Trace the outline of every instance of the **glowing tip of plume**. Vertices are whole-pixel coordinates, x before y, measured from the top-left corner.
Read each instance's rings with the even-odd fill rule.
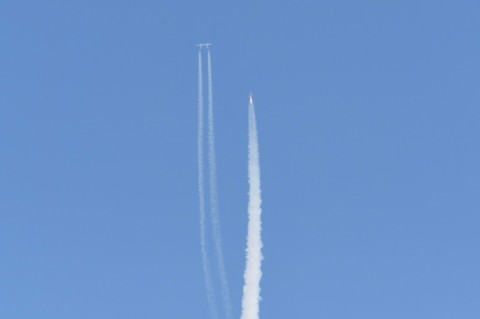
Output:
[[[249,97],[249,103],[252,104],[253,104],[253,97],[251,94]]]

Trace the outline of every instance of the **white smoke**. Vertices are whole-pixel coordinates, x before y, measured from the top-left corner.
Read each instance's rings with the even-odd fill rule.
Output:
[[[207,295],[207,300],[211,317],[211,318],[216,319],[218,318],[218,313],[213,282],[210,273],[210,263],[208,255],[206,232],[206,218],[204,182],[204,121],[203,116],[204,112],[203,99],[203,90],[202,57],[201,52],[199,49],[198,60],[198,131],[197,140],[198,162],[198,181],[199,199],[200,221],[200,239],[202,259],[202,263],[205,282]]]
[[[210,202],[211,215],[213,238],[217,260],[217,265],[219,273],[224,310],[226,319],[233,319],[228,283],[223,253],[221,231],[220,218],[217,191],[216,159],[215,140],[214,122],[213,103],[213,95],[212,72],[210,50],[208,50],[207,67],[208,65],[208,149],[209,171],[209,180]]]
[[[242,311],[241,319],[259,319],[260,286],[260,281],[262,276],[261,265],[263,257],[262,254],[261,223],[261,198],[260,177],[259,156],[257,130],[254,106],[252,100],[250,100],[249,109],[249,125],[248,166],[249,184],[248,227],[246,257],[246,266],[244,276],[245,281],[243,290]]]

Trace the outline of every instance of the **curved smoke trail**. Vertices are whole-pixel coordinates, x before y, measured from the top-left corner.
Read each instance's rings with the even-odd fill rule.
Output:
[[[217,263],[220,279],[225,315],[225,319],[232,319],[233,317],[229,291],[228,287],[228,283],[223,254],[221,233],[219,209],[217,191],[216,160],[214,123],[213,104],[213,89],[212,80],[211,57],[209,49],[207,62],[208,68],[208,142],[209,174],[209,182],[212,229],[214,243],[217,259]]]
[[[207,300],[211,316],[214,319],[218,319],[218,313],[213,283],[210,273],[210,264],[208,255],[206,233],[206,218],[204,182],[204,156],[203,151],[204,137],[203,116],[204,112],[203,101],[202,58],[201,51],[199,51],[198,58],[198,131],[197,140],[198,162],[198,179],[199,199],[200,221],[200,239],[202,259],[202,263],[205,282],[207,295]]]
[[[244,276],[245,281],[243,290],[242,311],[241,319],[259,319],[260,281],[262,276],[261,263],[263,258],[262,253],[261,224],[261,199],[260,176],[258,140],[255,113],[252,97],[250,97],[249,111],[249,143],[248,148],[249,152],[248,156],[249,196],[248,217],[249,215],[246,256],[246,266]]]

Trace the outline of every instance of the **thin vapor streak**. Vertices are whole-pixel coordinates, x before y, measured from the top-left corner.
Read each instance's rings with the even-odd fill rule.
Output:
[[[247,244],[246,255],[246,266],[244,276],[245,283],[243,288],[242,311],[241,319],[259,319],[260,286],[260,281],[262,276],[261,265],[263,257],[262,254],[261,223],[261,199],[260,176],[259,155],[257,131],[255,113],[254,107],[252,99],[250,99],[249,110],[249,123],[248,164],[249,187],[248,224]]]
[[[212,79],[211,56],[209,49],[207,54],[208,78],[208,148],[209,170],[209,180],[210,202],[212,229],[218,269],[220,278],[221,290],[224,308],[225,316],[226,319],[233,319],[227,276],[223,253],[221,231],[219,207],[218,201],[217,186],[215,138],[213,106],[213,88]]]
[[[214,319],[218,319],[218,312],[213,282],[210,273],[210,263],[208,255],[206,232],[206,218],[205,195],[205,182],[204,173],[205,169],[204,160],[204,120],[203,91],[202,56],[200,49],[199,51],[198,56],[198,130],[197,141],[198,163],[198,180],[199,200],[200,222],[200,240],[202,259],[202,263],[207,295],[207,300],[211,317]]]

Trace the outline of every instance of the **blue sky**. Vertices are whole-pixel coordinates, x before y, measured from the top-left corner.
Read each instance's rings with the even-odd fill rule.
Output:
[[[261,314],[262,318],[437,318],[478,318],[480,314],[479,191],[480,81],[478,1],[236,1],[3,1],[0,5],[0,318],[97,318],[209,318],[200,258],[196,157],[197,42],[212,42],[219,192],[225,258],[235,314],[239,316],[243,277],[247,211],[247,117],[248,91],[254,92],[259,132],[263,195],[264,249]]]

